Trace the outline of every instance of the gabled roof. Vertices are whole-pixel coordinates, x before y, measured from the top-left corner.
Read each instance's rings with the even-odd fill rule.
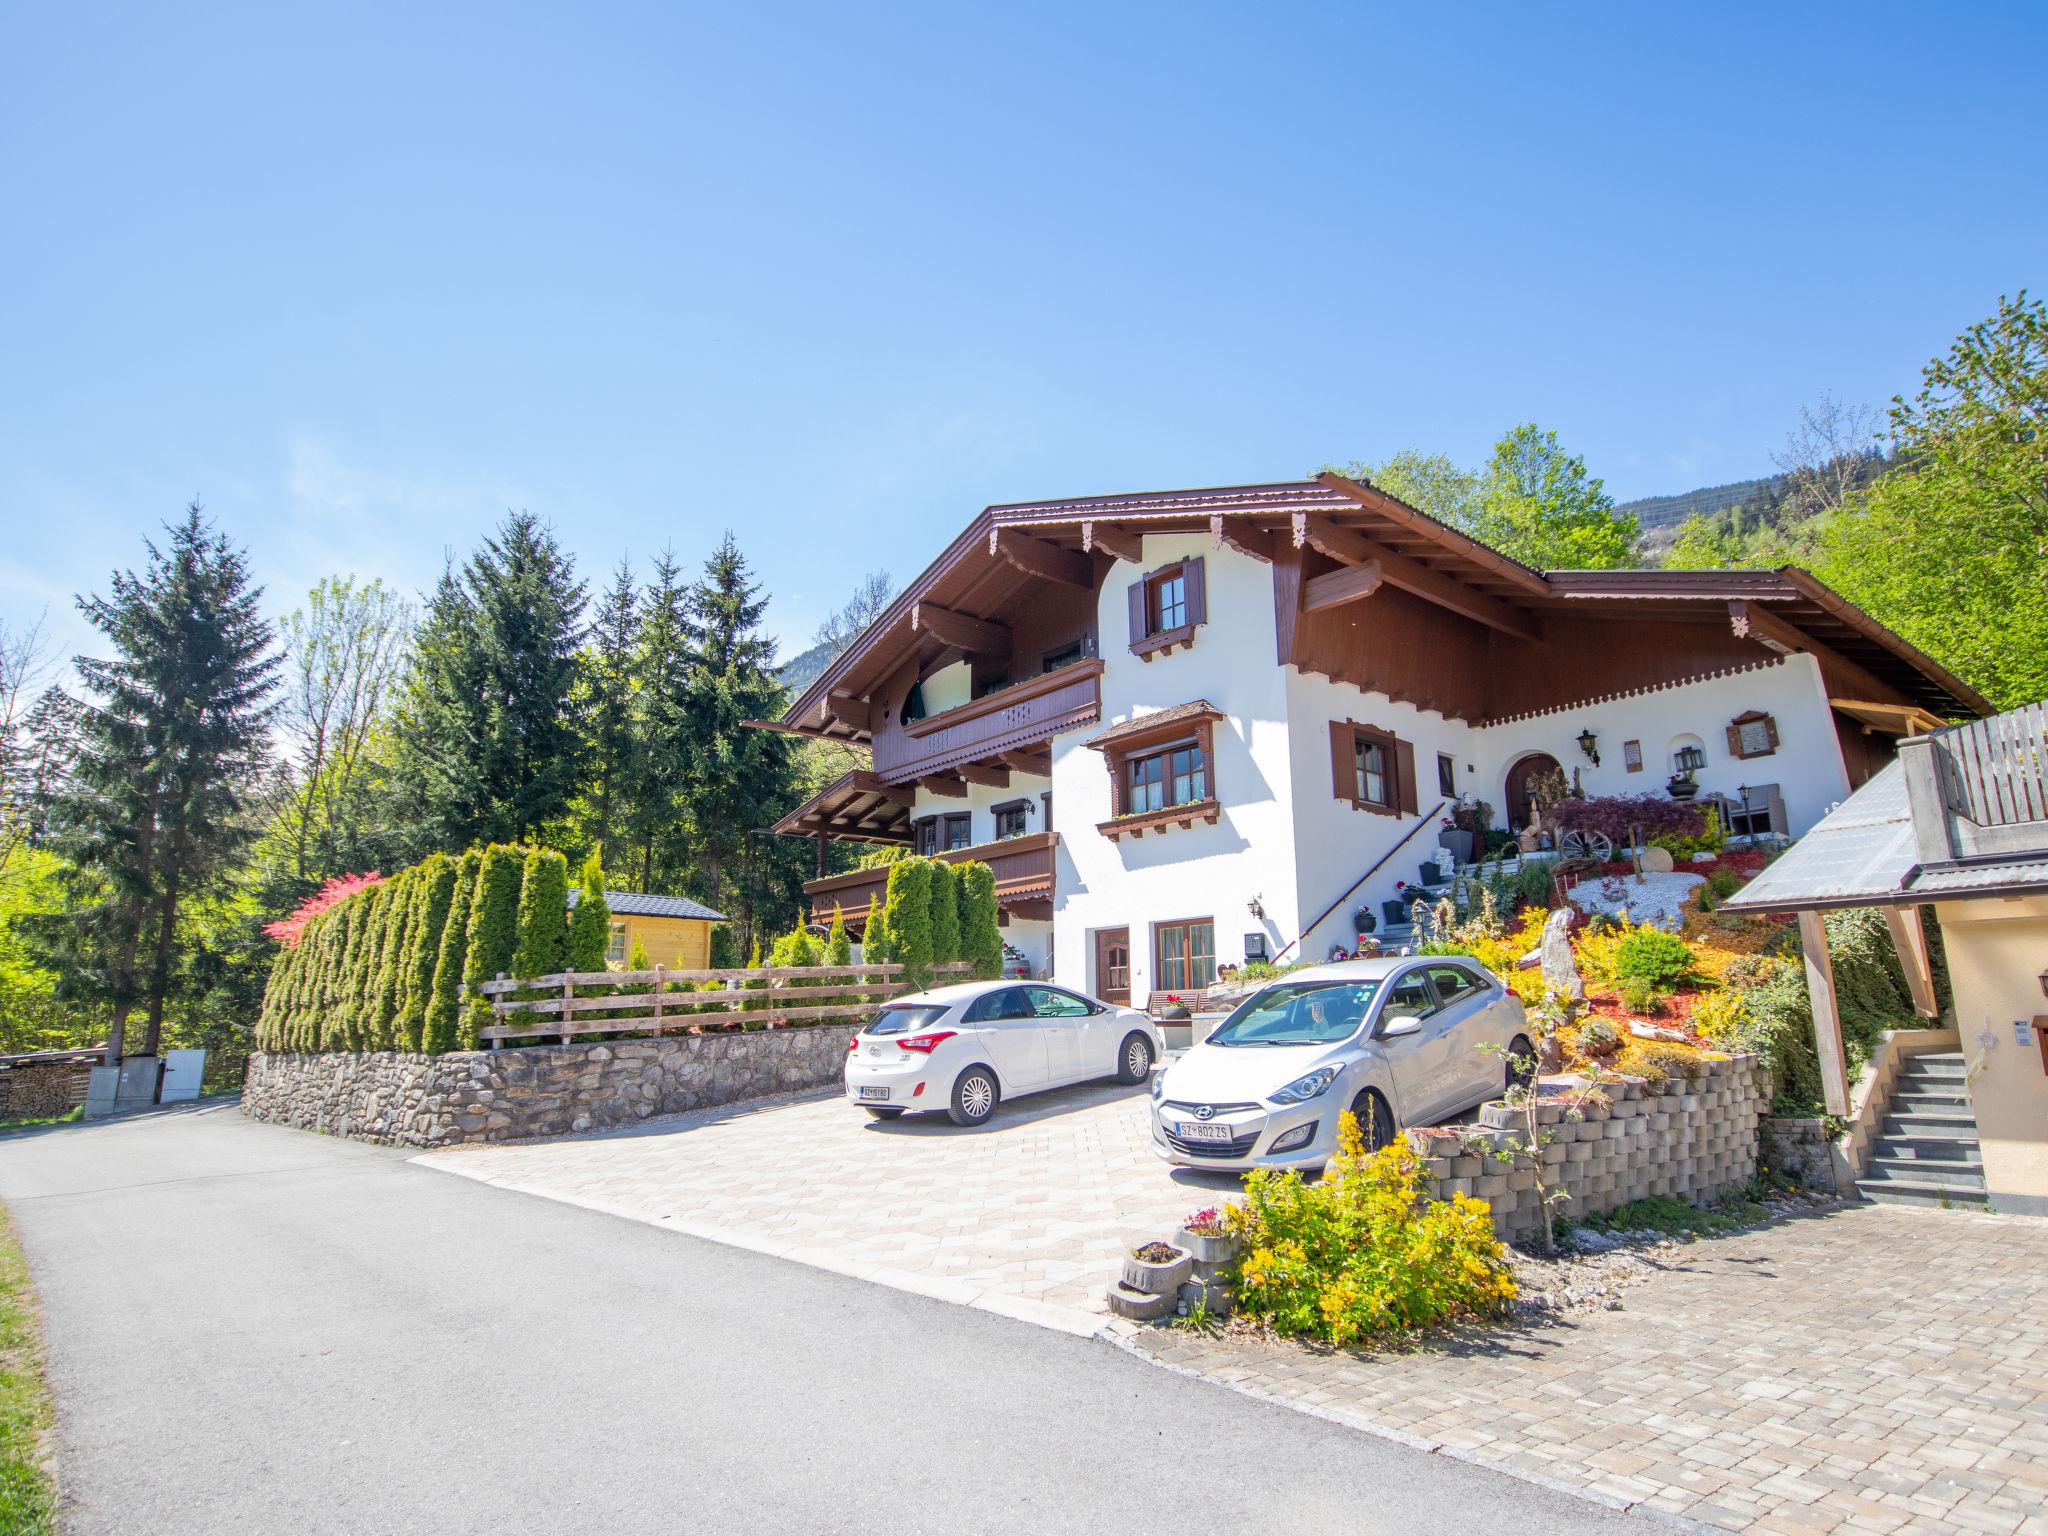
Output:
[[[720,922],[729,920],[726,915],[690,898],[606,890],[605,903],[613,915],[682,918]],[[573,911],[578,904],[581,893],[580,889],[571,889],[568,898],[568,907]]]
[[[1271,551],[1275,540],[1297,541],[1316,526],[1367,541],[1427,589],[1470,591],[1480,613],[1528,617],[1608,605],[1644,613],[1675,613],[1746,602],[1783,619],[1847,660],[1846,672],[1877,680],[1937,717],[1988,713],[1991,707],[1974,690],[1802,569],[1788,567],[1773,571],[1536,571],[1370,485],[1327,472],[1311,480],[996,504],[984,509],[855,641],[794,700],[773,728],[866,741],[870,730],[862,702],[914,656],[927,665],[945,650],[935,636],[912,626],[920,602],[978,619],[1008,624],[1037,601],[1046,581],[1013,556],[1008,543],[1019,539],[1063,562],[1092,561],[1098,583],[1114,558],[1095,540],[1096,529],[1157,533],[1205,532],[1243,549]]]

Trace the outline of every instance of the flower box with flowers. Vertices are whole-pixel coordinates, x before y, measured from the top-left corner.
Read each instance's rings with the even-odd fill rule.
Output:
[[[1219,1207],[1211,1206],[1189,1213],[1176,1236],[1176,1244],[1191,1255],[1198,1272],[1211,1279],[1216,1267],[1229,1263],[1236,1255],[1236,1242],[1226,1231],[1223,1210]]]

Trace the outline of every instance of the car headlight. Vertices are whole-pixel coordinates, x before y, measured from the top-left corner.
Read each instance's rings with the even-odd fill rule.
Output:
[[[1281,1104],[1296,1104],[1309,1101],[1325,1092],[1338,1075],[1339,1068],[1334,1065],[1318,1068],[1268,1096],[1270,1102]]]
[[[1165,1071],[1155,1071],[1151,1076],[1150,1083],[1151,1096],[1155,1101],[1162,1098],[1164,1093]]]

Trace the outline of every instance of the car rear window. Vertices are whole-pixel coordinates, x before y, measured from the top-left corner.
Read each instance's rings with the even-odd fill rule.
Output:
[[[872,1036],[890,1036],[918,1031],[935,1023],[949,1011],[944,1005],[907,1005],[885,1007],[870,1021],[863,1033]]]

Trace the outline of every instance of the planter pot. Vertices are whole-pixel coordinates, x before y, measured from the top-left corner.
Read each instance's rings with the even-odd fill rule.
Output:
[[[1406,897],[1383,901],[1382,910],[1387,922],[1390,927],[1405,925],[1409,920],[1410,899]]]
[[[1154,1322],[1164,1317],[1174,1306],[1177,1298],[1174,1292],[1156,1294],[1135,1290],[1121,1283],[1110,1287],[1105,1296],[1112,1314],[1140,1322]]]
[[[1460,865],[1468,864],[1473,861],[1475,837],[1472,831],[1460,828],[1440,830],[1438,837],[1439,845],[1450,850]]]
[[[1236,1254],[1236,1240],[1226,1235],[1206,1235],[1183,1228],[1178,1231],[1174,1243],[1188,1252],[1195,1263],[1203,1265],[1219,1265],[1228,1263]]]
[[[1160,1022],[1187,1022],[1191,1016],[1190,1011],[1185,1004],[1168,1004],[1150,1011],[1154,1020]]]
[[[1667,793],[1670,798],[1677,801],[1689,801],[1698,794],[1698,785],[1694,779],[1682,777],[1675,777],[1667,782]]]
[[[1190,1278],[1193,1256],[1184,1248],[1171,1246],[1175,1257],[1168,1261],[1155,1263],[1138,1257],[1128,1250],[1123,1260],[1121,1280],[1122,1285],[1134,1291],[1171,1298],[1179,1286]]]
[[[1192,1023],[1163,1023],[1161,1027],[1161,1033],[1167,1050],[1186,1050],[1195,1043],[1193,1039],[1194,1030]]]
[[[1192,1280],[1178,1287],[1177,1310],[1188,1316],[1204,1308],[1210,1318],[1219,1321],[1229,1316],[1234,1309],[1234,1295],[1219,1282]]]
[[[1361,907],[1352,914],[1354,935],[1372,934],[1377,928],[1377,918],[1368,908]]]

